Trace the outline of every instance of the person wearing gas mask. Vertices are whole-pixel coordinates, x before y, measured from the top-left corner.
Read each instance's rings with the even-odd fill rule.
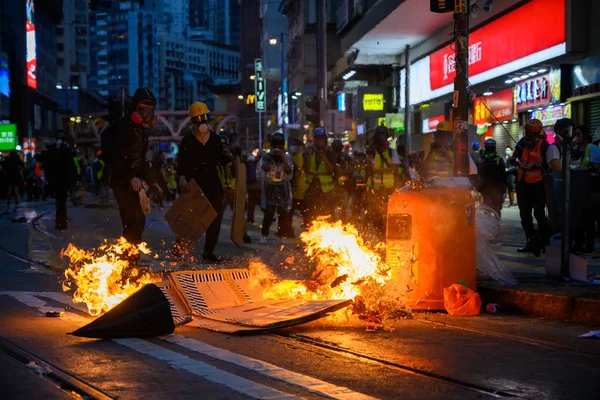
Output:
[[[150,164],[147,159],[149,129],[157,123],[155,114],[156,100],[151,91],[146,88],[138,88],[132,98],[126,117],[117,121],[113,133],[114,146],[111,152],[111,163],[110,186],[113,191],[119,210],[123,227],[123,237],[131,244],[140,244],[145,226],[145,217],[148,212],[148,203],[142,200],[146,198],[145,193],[149,188],[148,184],[152,185],[157,192],[161,191],[160,187],[152,181]],[[136,256],[130,260],[131,264],[136,265],[138,260]]]
[[[517,250],[522,253],[533,252],[538,258],[543,247],[549,240],[549,226],[546,214],[546,205],[545,188],[542,175],[549,170],[547,159],[548,145],[542,122],[536,119],[530,119],[524,127],[524,136],[518,143],[510,161],[514,162],[518,160],[519,167],[517,179],[517,199],[520,212],[521,221],[527,240],[526,246]],[[533,222],[532,211],[538,223],[539,235],[536,235]]]
[[[203,261],[217,263],[221,261],[221,257],[215,255],[214,251],[217,244],[221,226],[224,200],[224,193],[219,174],[219,168],[231,163],[232,159],[228,149],[224,148],[220,136],[212,132],[209,128],[209,110],[206,104],[202,102],[194,102],[189,109],[189,116],[191,120],[191,131],[185,135],[181,141],[178,159],[177,171],[179,188],[182,194],[188,190],[188,183],[193,179],[203,192],[218,215],[206,231],[206,237],[203,254]],[[174,257],[181,257],[183,248],[177,243],[173,250]]]
[[[77,172],[73,160],[73,149],[66,141],[66,136],[64,130],[58,130],[55,135],[55,142],[48,148],[48,152],[46,156],[46,164],[45,169],[46,177],[55,195],[56,216],[55,225],[55,230],[67,230],[68,220],[66,203],[70,187],[74,184],[77,178]]]
[[[306,173],[307,191],[305,195],[305,203],[306,213],[305,224],[307,228],[319,217],[331,216],[332,212],[333,196],[333,190],[335,186],[334,178],[336,158],[334,153],[327,144],[327,134],[324,128],[316,127],[313,133],[313,143],[306,152],[304,158],[304,168]]]
[[[396,151],[390,148],[387,140],[388,132],[386,127],[380,126],[376,128],[373,138],[373,141],[367,163],[368,179],[368,195],[369,213],[373,218],[373,225],[378,236],[383,240],[385,236],[387,213],[387,205],[389,197],[394,192],[395,180],[395,176],[400,163]]]

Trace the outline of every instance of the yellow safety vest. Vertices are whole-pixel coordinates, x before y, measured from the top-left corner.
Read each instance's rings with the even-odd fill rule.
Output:
[[[354,167],[354,170],[353,175],[355,179],[356,183],[356,187],[360,189],[365,189],[367,185],[366,168],[364,164],[360,164],[360,165]]]
[[[320,164],[317,169],[316,160],[316,155],[313,153],[311,157],[310,171],[307,177],[307,181],[310,186],[314,178],[315,174],[318,176],[321,185],[321,189],[323,193],[330,192],[334,187],[333,177],[331,173],[329,173],[323,160]]]
[[[389,189],[394,186],[394,177],[393,172],[387,172],[381,173],[373,174],[369,181],[369,187],[377,190],[381,188]],[[388,152],[387,151],[383,154],[385,155],[383,160],[379,154],[380,153],[376,153],[375,158],[375,169],[383,169],[387,166],[384,164],[384,158],[386,162],[387,160],[388,165],[391,165],[391,160]]]
[[[293,183],[292,188],[292,194],[294,199],[302,200],[304,198],[307,187],[307,179],[306,174],[303,167],[304,165],[304,157],[302,153],[300,153],[292,157],[294,164],[294,168],[295,174]]]
[[[80,159],[78,157],[74,157],[74,163],[76,167],[77,175],[80,176],[81,174],[81,167],[79,161]]]
[[[237,184],[236,178],[233,176],[232,165],[228,163],[225,167],[221,166],[218,167],[218,173],[223,189],[236,189],[236,182]]]
[[[101,158],[99,161],[101,165],[101,167],[97,172],[97,178],[98,180],[102,179],[103,173],[105,167],[105,163]]]
[[[429,154],[428,158],[431,157],[430,170],[428,171],[428,175],[431,179],[431,177],[436,176],[442,178],[447,178],[453,176],[453,164],[447,161],[445,157],[442,155],[440,150],[435,149]],[[451,158],[453,155],[452,151],[449,151]]]

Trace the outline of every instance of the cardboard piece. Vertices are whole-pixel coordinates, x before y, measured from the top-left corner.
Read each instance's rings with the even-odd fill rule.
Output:
[[[576,281],[592,283],[595,278],[595,273],[588,273],[587,270],[588,262],[586,258],[571,253],[569,256],[569,279]],[[561,251],[560,247],[546,246],[546,253],[545,270],[548,277],[562,278],[561,269]]]
[[[246,166],[238,156],[234,161],[235,165],[234,165],[236,173],[236,185],[234,201],[232,224],[230,240],[237,246],[241,248],[243,244],[243,237],[246,232],[245,205],[246,205]]]
[[[216,212],[200,188],[193,179],[188,184],[189,190],[178,198],[167,212],[165,218],[171,228],[178,238],[185,246],[190,248],[194,246],[217,216]]]

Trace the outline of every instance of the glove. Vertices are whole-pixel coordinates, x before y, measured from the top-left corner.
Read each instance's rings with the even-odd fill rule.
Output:
[[[183,175],[179,177],[179,188],[182,193],[184,193],[188,191],[188,186],[186,178]]]
[[[141,190],[137,193],[139,193],[140,203],[141,208],[144,215],[149,215],[151,211],[151,202],[149,198],[147,196],[145,191]]]
[[[133,190],[137,192],[139,192],[142,188],[142,182],[139,178],[135,177],[130,181],[130,185]]]

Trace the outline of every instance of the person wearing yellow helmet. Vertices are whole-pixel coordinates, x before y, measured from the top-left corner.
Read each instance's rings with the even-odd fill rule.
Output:
[[[420,175],[427,179],[435,177],[447,178],[453,176],[454,163],[453,158],[453,153],[451,149],[452,143],[452,128],[449,122],[445,121],[441,121],[437,126],[429,153],[425,159],[421,170]]]
[[[191,129],[181,140],[177,169],[179,188],[180,192],[186,192],[188,188],[188,182],[194,180],[202,190],[217,213],[217,217],[207,229],[203,257],[204,261],[216,263],[222,259],[214,254],[214,250],[217,244],[221,225],[224,197],[224,193],[218,172],[219,167],[229,164],[232,160],[228,151],[224,147],[219,136],[209,130],[209,110],[206,104],[202,102],[194,102],[189,109]],[[173,250],[174,257],[181,257],[183,248],[177,243]]]

